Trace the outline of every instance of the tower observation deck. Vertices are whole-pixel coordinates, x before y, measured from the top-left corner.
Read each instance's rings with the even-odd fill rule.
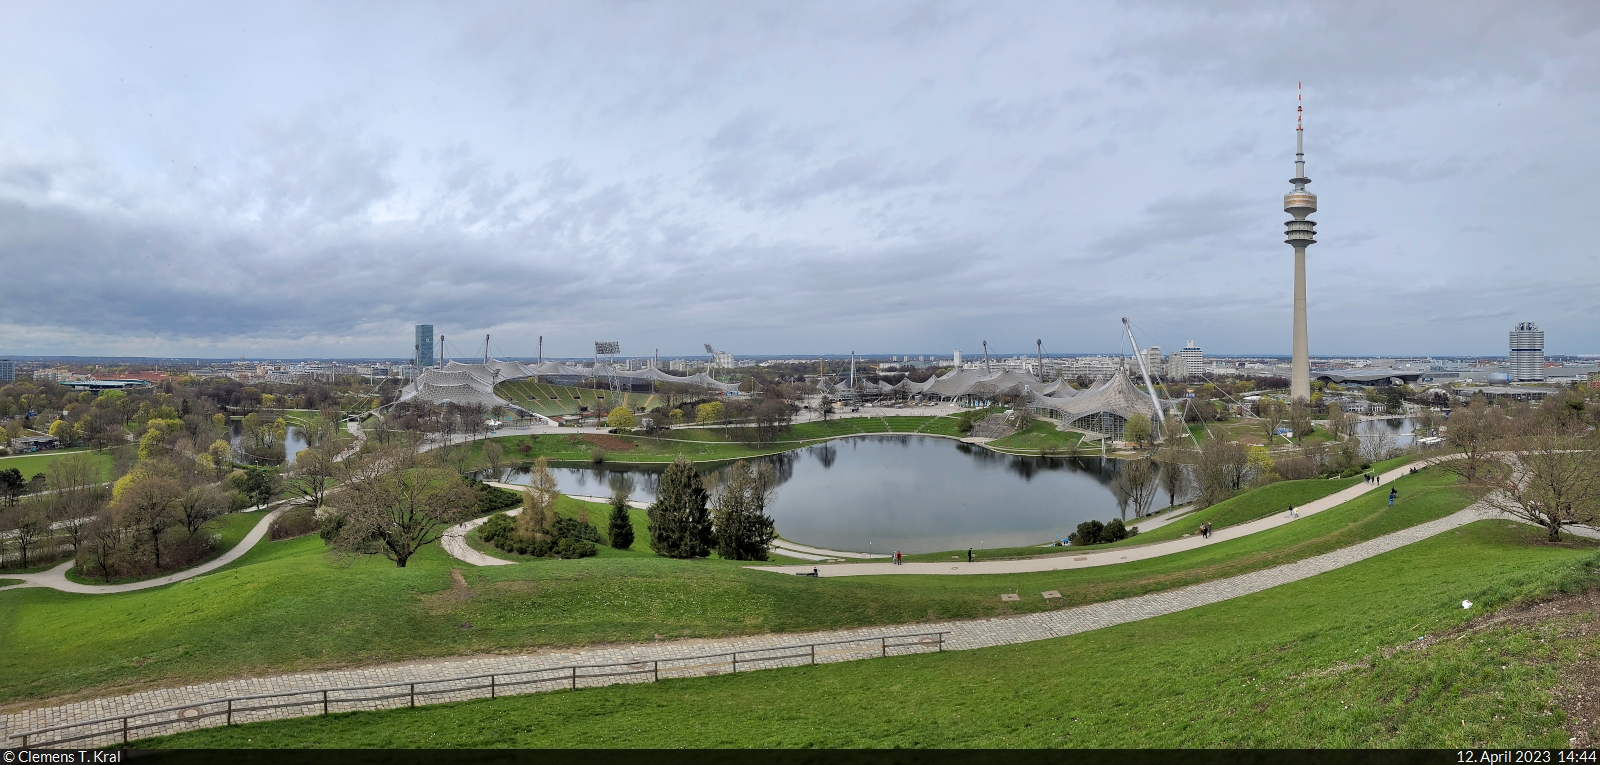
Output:
[[[1305,189],[1311,180],[1306,177],[1303,146],[1303,104],[1297,91],[1296,164],[1295,178],[1289,179],[1295,188],[1284,197],[1284,210],[1293,217],[1286,224],[1286,243],[1294,247],[1295,269],[1293,303],[1293,343],[1290,392],[1291,400],[1310,401],[1309,355],[1306,314],[1306,248],[1315,242],[1315,222],[1307,219],[1308,215],[1317,211],[1317,197]]]

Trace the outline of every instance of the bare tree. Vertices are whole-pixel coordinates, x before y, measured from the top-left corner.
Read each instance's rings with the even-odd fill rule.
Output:
[[[10,541],[18,550],[20,557],[20,566],[24,568],[28,566],[29,554],[46,541],[51,529],[51,525],[45,502],[37,499],[32,499],[14,505],[0,512],[0,533],[10,537]]]
[[[183,492],[176,480],[162,476],[150,476],[137,481],[128,486],[119,500],[123,517],[129,525],[150,536],[156,570],[161,568],[161,534],[180,521],[173,507]]]
[[[1184,493],[1188,482],[1186,467],[1181,462],[1181,451],[1174,440],[1169,440],[1157,454],[1160,461],[1160,482],[1169,499],[1169,507],[1175,505],[1176,496]]]
[[[62,456],[51,462],[47,468],[49,484],[54,489],[53,524],[66,535],[76,555],[84,538],[86,527],[97,512],[101,512],[106,501],[106,491],[100,484],[103,477],[100,461],[86,451]]]
[[[1572,525],[1591,525],[1600,519],[1600,456],[1595,439],[1571,435],[1558,424],[1550,423],[1512,440],[1507,451],[1495,453],[1505,460],[1483,472],[1489,491],[1484,500],[1503,512],[1546,529],[1551,541],[1559,540],[1562,527]]]
[[[410,444],[376,450],[364,458],[344,460],[341,464],[342,490],[329,495],[329,505],[338,515],[338,525],[331,544],[336,550],[351,554],[382,554],[402,568],[419,549],[438,540],[449,525],[468,516],[477,505],[476,493],[459,475]]]
[[[87,528],[84,546],[78,557],[80,566],[89,561],[98,572],[106,583],[112,582],[113,564],[121,553],[126,539],[126,534],[120,518],[120,511],[113,509],[96,518]]]
[[[494,480],[503,480],[505,466],[503,446],[496,440],[486,440],[482,446],[482,454],[489,467]]]
[[[1197,502],[1198,507],[1207,507],[1230,497],[1242,488],[1251,471],[1248,451],[1240,443],[1211,440],[1204,443],[1194,469],[1194,479],[1198,493]]]
[[[324,503],[326,494],[332,486],[338,471],[337,454],[339,443],[337,439],[328,439],[302,452],[298,457],[285,482],[287,491],[301,498],[301,504],[312,509],[320,508]]]
[[[1446,444],[1461,454],[1460,458],[1443,462],[1442,466],[1447,470],[1463,477],[1470,483],[1478,481],[1489,455],[1506,431],[1505,417],[1498,411],[1486,405],[1480,397],[1469,406],[1452,412],[1446,423]]]
[[[1157,476],[1159,469],[1151,459],[1146,458],[1120,461],[1115,479],[1121,489],[1127,496],[1134,509],[1135,517],[1142,518],[1148,513],[1159,487]]]
[[[1327,426],[1330,435],[1336,439],[1344,437],[1349,432],[1349,418],[1338,404],[1331,404],[1328,409]]]
[[[1305,436],[1309,434],[1312,429],[1312,420],[1309,408],[1304,402],[1297,400],[1290,408],[1288,414],[1288,423],[1290,428],[1294,433],[1294,437],[1297,444],[1302,443]]]
[[[190,536],[196,534],[204,524],[222,515],[228,508],[228,497],[219,485],[200,485],[192,488],[176,501],[179,519]]]
[[[1364,461],[1370,463],[1376,463],[1389,458],[1393,455],[1397,447],[1397,442],[1394,435],[1380,428],[1373,428],[1360,438],[1360,452]]]

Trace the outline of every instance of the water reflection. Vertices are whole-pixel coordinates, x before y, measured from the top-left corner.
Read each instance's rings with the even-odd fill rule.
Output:
[[[275,445],[258,454],[253,454],[249,451],[242,451],[241,447],[246,440],[242,430],[242,425],[240,421],[235,420],[230,422],[229,441],[237,453],[241,453],[246,460],[254,456],[258,464],[269,465],[293,465],[298,452],[308,448],[308,444],[298,426],[289,425],[286,429],[286,436],[283,443]]]
[[[1114,484],[1117,462],[1095,456],[1045,457],[1007,455],[950,440],[915,436],[881,436],[848,439],[752,460],[770,467],[779,487],[770,511],[782,536],[800,542],[842,550],[923,552],[974,546],[986,547],[1042,544],[1070,533],[1081,520],[1105,520],[1125,513],[1128,499]],[[634,500],[653,501],[665,466],[629,467],[588,465],[551,468],[562,493],[606,497],[623,480],[632,482]],[[709,486],[720,483],[721,466],[709,466],[702,470]],[[526,483],[527,468],[510,472],[508,481]]]

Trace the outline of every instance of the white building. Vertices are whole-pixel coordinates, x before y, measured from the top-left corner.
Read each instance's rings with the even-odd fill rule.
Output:
[[[1521,322],[1509,334],[1510,348],[1510,376],[1512,380],[1522,382],[1536,382],[1545,380],[1544,363],[1544,334],[1534,322]]]
[[[1158,346],[1152,346],[1144,350],[1143,354],[1145,367],[1152,376],[1164,374],[1165,370],[1165,364],[1163,360],[1162,349]]]
[[[1184,348],[1168,356],[1168,377],[1177,380],[1183,380],[1190,376],[1202,373],[1204,360],[1202,349],[1196,346],[1192,340],[1187,340]]]

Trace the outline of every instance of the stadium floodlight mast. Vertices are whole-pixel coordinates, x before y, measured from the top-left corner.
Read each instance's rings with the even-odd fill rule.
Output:
[[[598,369],[598,355],[608,355],[609,377],[608,381],[611,389],[614,393],[620,393],[620,381],[616,374],[615,365],[615,356],[620,353],[620,343],[615,341],[596,341],[594,345],[595,351],[595,365]]]

